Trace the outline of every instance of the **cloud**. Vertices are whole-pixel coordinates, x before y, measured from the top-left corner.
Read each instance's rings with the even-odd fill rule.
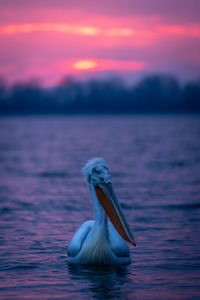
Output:
[[[115,71],[132,71],[134,72],[143,70],[147,67],[147,63],[143,61],[128,61],[116,60],[96,59],[87,59],[81,58],[83,59],[78,59],[62,63],[61,68],[72,73],[81,72],[87,70],[93,70],[93,69],[101,71],[106,71],[110,70]]]
[[[134,27],[113,26],[109,27],[98,27],[90,25],[87,26],[75,24],[61,23],[29,23],[25,24],[11,24],[4,26],[0,26],[0,34],[4,35],[23,34],[35,32],[54,32],[67,34],[93,36],[118,37],[128,37],[126,38],[135,37],[140,37],[140,39],[151,37],[156,37],[159,35],[183,36],[194,37],[200,37],[200,24],[172,25],[161,24],[157,24],[149,28],[143,25],[142,28]]]
[[[31,23],[33,24],[12,24],[5,26],[0,27],[0,34],[7,35],[15,34],[19,34],[35,32],[55,32],[68,34],[83,35],[98,35],[99,33],[99,29],[95,27],[89,26],[70,25],[66,24],[42,23],[35,23],[37,24]]]
[[[157,31],[158,33],[168,35],[172,37],[174,36],[176,37],[180,37],[184,36],[187,37],[191,37],[200,38],[200,25],[198,24],[188,24],[184,26],[178,25],[161,25],[157,26]]]

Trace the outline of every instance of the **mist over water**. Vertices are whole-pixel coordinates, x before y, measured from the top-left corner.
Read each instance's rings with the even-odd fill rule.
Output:
[[[1,117],[0,122],[0,277],[0,298],[5,299],[35,298],[40,299],[104,299],[108,298],[131,299],[197,299],[200,295],[200,179],[200,118],[192,116],[152,116],[87,116],[45,117],[41,116],[27,117]],[[113,187],[131,227],[134,231],[137,247],[131,248],[132,264],[125,267],[85,267],[68,265],[67,246],[77,228],[85,221],[93,218],[92,202],[80,170],[89,158],[102,155],[108,163],[112,176]]]

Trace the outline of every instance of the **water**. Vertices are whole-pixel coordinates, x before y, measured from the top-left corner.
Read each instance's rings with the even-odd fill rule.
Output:
[[[108,298],[121,299],[200,299],[200,118],[188,116],[134,116],[122,117],[114,116],[98,117],[94,116],[54,117],[8,117],[0,119],[0,290],[0,299],[104,299]],[[133,263],[126,267],[92,267],[68,266],[66,249],[72,235],[82,222],[93,217],[91,201],[84,180],[79,171],[86,161],[95,156],[101,156],[105,158],[111,170],[114,189],[130,224],[134,230],[138,248],[131,248]]]

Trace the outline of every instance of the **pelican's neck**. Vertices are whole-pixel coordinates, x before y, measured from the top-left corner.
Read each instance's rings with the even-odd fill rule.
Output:
[[[89,185],[89,190],[93,201],[94,209],[95,227],[99,228],[100,229],[105,230],[107,233],[107,224],[108,220],[107,215],[104,210],[97,197],[95,189],[93,184],[91,182]]]

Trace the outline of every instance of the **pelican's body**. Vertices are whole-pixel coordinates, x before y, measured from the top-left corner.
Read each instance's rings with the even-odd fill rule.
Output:
[[[95,220],[91,220],[83,223],[74,235],[68,247],[69,262],[79,264],[95,264],[102,265],[118,264],[122,265],[129,264],[131,260],[129,248],[126,240],[135,245],[136,244],[114,193],[112,189],[111,181],[111,177],[106,164],[102,158],[94,158],[88,162],[83,170],[83,172],[86,178],[94,206],[94,216]],[[109,215],[110,221],[107,219]]]

